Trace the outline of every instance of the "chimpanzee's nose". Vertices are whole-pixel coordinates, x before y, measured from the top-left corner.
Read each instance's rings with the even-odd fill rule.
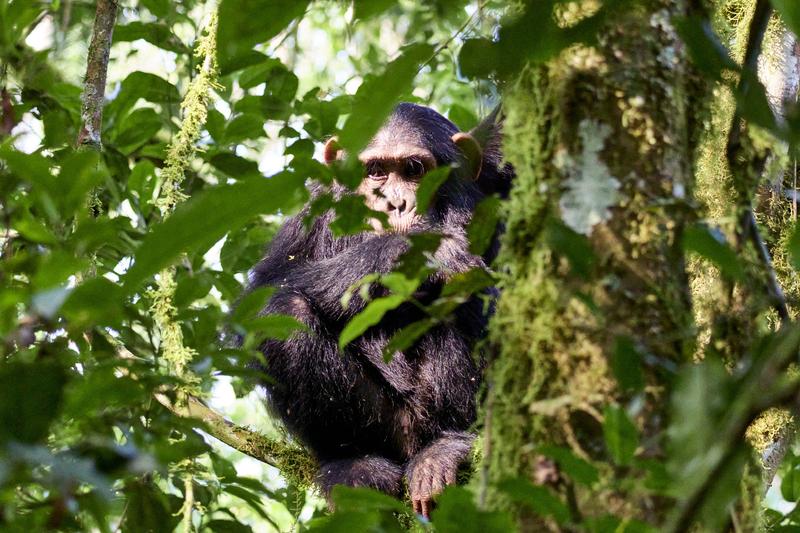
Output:
[[[401,198],[394,199],[388,200],[389,211],[397,210],[397,214],[402,214],[406,211],[407,207],[407,203],[405,199]]]

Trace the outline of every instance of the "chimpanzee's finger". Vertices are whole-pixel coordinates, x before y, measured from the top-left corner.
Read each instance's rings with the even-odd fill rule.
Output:
[[[426,519],[430,519],[431,504],[431,500],[426,498],[422,500],[422,513],[421,513]]]

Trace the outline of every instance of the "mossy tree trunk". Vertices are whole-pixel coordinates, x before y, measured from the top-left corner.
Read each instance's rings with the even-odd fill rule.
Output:
[[[608,24],[596,46],[574,46],[544,66],[531,67],[508,88],[504,96],[506,156],[519,174],[507,211],[507,226],[500,263],[507,268],[491,335],[496,353],[490,367],[485,411],[484,500],[488,506],[505,505],[506,497],[490,487],[506,478],[521,477],[553,486],[569,501],[573,520],[610,514],[660,524],[666,509],[640,484],[619,481],[646,476],[646,459],[662,457],[672,371],[694,357],[696,336],[681,234],[697,215],[693,198],[695,152],[701,124],[696,113],[708,89],[692,72],[672,19],[687,15],[688,1],[643,1]],[[588,487],[552,473],[553,444],[599,466],[599,480]],[[608,448],[606,434],[630,429],[623,420],[630,417],[640,435],[635,467],[630,452]],[[554,524],[517,509],[522,530],[535,531]]]

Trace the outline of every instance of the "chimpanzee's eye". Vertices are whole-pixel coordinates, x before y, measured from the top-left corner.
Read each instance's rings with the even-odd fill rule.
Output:
[[[406,177],[417,177],[423,174],[425,170],[424,166],[420,160],[414,159],[407,159],[405,163],[404,173]]]
[[[376,161],[371,161],[366,164],[366,172],[369,177],[375,179],[382,179],[386,177],[386,172],[382,164]]]

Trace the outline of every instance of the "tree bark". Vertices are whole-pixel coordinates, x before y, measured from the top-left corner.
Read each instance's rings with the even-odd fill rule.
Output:
[[[83,94],[81,115],[83,123],[77,138],[77,146],[87,145],[99,150],[102,146],[102,117],[109,59],[114,27],[118,8],[118,0],[97,0],[96,12],[91,41],[89,47]]]
[[[724,42],[747,71],[755,72],[759,57],[767,56],[782,77],[765,84],[779,100],[797,100],[798,47],[775,20],[769,23],[770,7],[766,0],[724,0],[708,3],[674,1],[647,0],[605,24],[597,44],[573,46],[545,65],[528,67],[505,91],[505,155],[519,173],[507,210],[507,227],[499,263],[507,267],[490,336],[494,350],[487,377],[480,496],[487,507],[513,509],[523,532],[560,528],[553,518],[537,515],[502,488],[504,479],[521,477],[548,488],[568,504],[571,524],[609,515],[679,532],[693,526],[720,488],[724,475],[739,493],[736,505],[718,503],[738,530],[752,530],[760,524],[762,485],[744,441],[745,430],[758,451],[785,446],[791,417],[786,410],[769,409],[768,416],[751,423],[767,406],[786,405],[797,394],[793,387],[781,388],[778,381],[796,348],[796,331],[785,327],[772,338],[777,349],[755,363],[753,352],[768,334],[788,324],[796,314],[800,285],[784,251],[796,217],[794,176],[785,174],[786,147],[741,120],[734,97],[735,73],[727,72],[720,83],[703,78],[692,67],[673,23],[687,16],[710,16]],[[678,496],[647,489],[641,481],[653,474],[652,465],[665,465],[676,382],[676,372],[710,353],[725,362],[732,373],[737,364],[756,365],[747,382],[731,377],[718,380],[738,388],[722,419],[717,452],[697,451],[696,461],[708,461],[698,478]],[[733,282],[704,260],[685,258],[682,244],[689,225],[701,220],[722,230],[742,259],[744,279]],[[596,466],[600,480],[581,484],[554,468],[554,445]],[[621,411],[631,417],[638,437],[636,451],[621,457],[608,438],[609,426]],[[777,173],[769,185],[756,189],[770,171]],[[773,153],[777,163],[765,169],[765,154]],[[773,471],[777,458],[764,456]]]
[[[661,440],[652,438],[664,430],[669,386],[662,374],[691,359],[695,346],[689,287],[681,241],[684,228],[691,214],[693,139],[699,126],[690,111],[696,103],[686,56],[671,19],[688,14],[687,2],[650,0],[623,14],[601,31],[597,47],[573,46],[547,65],[529,68],[503,95],[506,114],[504,152],[519,174],[508,207],[507,229],[499,262],[508,268],[490,334],[497,352],[488,374],[484,469],[485,502],[491,506],[509,507],[508,499],[493,487],[505,478],[522,477],[535,480],[549,467],[538,448],[546,444],[567,448],[579,458],[607,462],[599,483],[591,489],[556,480],[551,485],[571,503],[573,519],[608,514],[660,524],[663,510],[648,493],[629,490],[619,481],[631,474],[629,465],[611,465],[603,440],[604,405],[625,406],[641,435],[640,458],[662,457]],[[638,354],[645,387],[639,392],[623,389],[614,370],[615,360],[626,346]],[[555,525],[514,505],[522,530],[538,531]],[[586,246],[586,253],[571,257],[563,239]]]

